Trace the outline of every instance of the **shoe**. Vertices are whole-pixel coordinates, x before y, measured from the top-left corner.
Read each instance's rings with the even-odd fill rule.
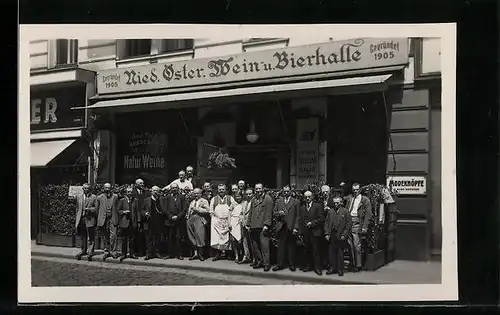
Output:
[[[289,270],[293,272],[297,271],[296,270],[296,267],[294,266],[289,266]]]
[[[121,256],[117,254],[113,254],[112,257],[114,259],[119,259],[120,257]]]
[[[75,257],[76,260],[81,260],[81,259],[83,255],[81,254],[77,254]]]
[[[322,270],[318,269],[315,269],[314,271],[316,274],[321,276],[323,273],[322,274]]]
[[[109,253],[105,253],[103,257],[103,261],[106,261],[107,258],[111,257],[111,254]]]
[[[88,255],[87,259],[90,263],[92,261],[93,255],[93,254],[89,255]]]
[[[185,259],[181,256],[178,256],[177,259],[179,260],[183,260]]]
[[[125,259],[126,259],[126,256],[122,256],[120,257],[119,258],[120,263],[121,262]]]
[[[312,268],[310,267],[306,267],[302,269],[300,269],[304,272],[308,272],[312,271]]]
[[[257,263],[253,266],[253,269],[259,269],[264,267],[262,263],[259,262]]]
[[[199,256],[198,255],[194,255],[188,258],[190,259],[187,259],[191,261],[194,260],[199,259]]]
[[[248,265],[251,267],[254,267],[256,264],[256,262],[252,262]]]
[[[239,264],[247,264],[251,262],[248,258],[242,258],[244,259],[240,261]]]
[[[217,255],[213,257],[212,260],[213,261],[217,261],[223,258],[219,255]]]
[[[353,271],[354,272],[356,273],[361,271],[363,269],[360,267],[355,267]]]
[[[338,276],[344,276],[344,275],[343,271],[339,271],[338,274]]]
[[[285,268],[280,267],[282,266],[277,265],[273,267],[272,270],[272,271],[277,272],[275,271],[279,271]]]
[[[268,265],[264,266],[264,270],[263,268],[264,272],[267,272],[271,270],[271,267]]]
[[[134,255],[130,255],[129,258],[134,259],[138,259],[138,257]]]
[[[332,269],[328,269],[326,273],[327,275],[331,275],[335,273],[336,272]]]
[[[152,256],[147,256],[143,259],[146,261],[150,260],[157,257]]]
[[[199,260],[201,261],[205,261],[206,258],[204,256],[200,255],[199,256]]]

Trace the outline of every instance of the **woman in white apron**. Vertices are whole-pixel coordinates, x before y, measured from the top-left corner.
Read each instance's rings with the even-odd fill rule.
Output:
[[[226,195],[226,186],[222,184],[218,186],[218,195],[212,198],[210,204],[211,226],[211,247],[217,250],[217,254],[211,259],[214,261],[218,260],[226,256],[226,250],[230,249],[230,245],[229,222],[230,212],[235,205],[234,197]]]
[[[236,204],[230,213],[229,220],[229,226],[231,243],[234,253],[235,258],[235,262],[238,263],[243,259],[242,246],[242,223],[243,205],[242,200],[243,202],[243,197],[241,193],[237,192],[234,197]]]

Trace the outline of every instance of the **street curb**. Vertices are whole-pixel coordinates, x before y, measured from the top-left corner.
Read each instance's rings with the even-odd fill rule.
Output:
[[[341,280],[324,276],[310,277],[292,276],[288,273],[286,274],[275,272],[264,272],[260,270],[249,269],[247,270],[237,270],[213,267],[214,266],[199,266],[185,265],[169,264],[168,261],[162,261],[162,263],[158,263],[153,261],[135,260],[127,259],[120,263],[118,260],[112,259],[106,261],[107,263],[154,267],[162,267],[174,269],[192,270],[208,272],[225,274],[249,276],[263,278],[285,280],[289,280],[301,282],[307,282],[316,284],[333,285],[375,285],[379,283],[348,280]],[[31,254],[32,258],[41,257],[54,257],[68,259],[74,259],[73,255],[57,253],[38,252],[34,251]],[[102,257],[101,259],[94,260],[102,262]]]

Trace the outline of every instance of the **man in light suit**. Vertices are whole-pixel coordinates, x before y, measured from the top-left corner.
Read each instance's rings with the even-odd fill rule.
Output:
[[[291,196],[291,189],[288,185],[283,188],[282,195],[277,201],[275,206],[274,213],[276,220],[276,229],[278,236],[278,260],[277,264],[273,269],[273,271],[278,271],[288,266],[291,271],[296,271],[295,263],[296,235],[298,232],[298,220],[297,218],[299,205],[299,201]]]
[[[118,258],[117,247],[117,234],[118,216],[117,207],[118,195],[112,192],[110,183],[105,183],[103,189],[103,193],[97,197],[98,209],[97,225],[99,230],[99,235],[103,238],[104,244],[104,255],[103,260],[105,261],[108,257]]]
[[[346,208],[350,214],[352,222],[352,226],[351,230],[352,234],[349,243],[353,257],[354,267],[355,272],[362,270],[362,239],[365,239],[368,231],[368,228],[372,218],[372,214],[371,203],[369,199],[361,194],[360,186],[359,182],[352,185],[352,194],[346,197]]]
[[[81,251],[76,256],[76,260],[81,260],[82,256],[87,255],[88,261],[92,261],[92,256],[94,255],[95,237],[96,214],[97,204],[96,196],[90,192],[90,185],[86,182],[83,186],[83,194],[76,196],[76,219],[75,226],[77,233],[80,237],[81,241]]]

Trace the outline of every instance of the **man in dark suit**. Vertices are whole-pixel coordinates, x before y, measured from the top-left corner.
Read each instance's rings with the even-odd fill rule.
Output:
[[[157,186],[152,186],[151,195],[145,198],[144,201],[141,215],[143,227],[145,233],[147,245],[146,248],[146,255],[145,260],[149,260],[154,258],[158,258],[158,247],[160,240],[160,234],[164,226],[164,219],[162,207],[160,200],[160,188]]]
[[[322,275],[320,246],[323,234],[325,217],[322,203],[313,202],[313,195],[311,191],[304,192],[305,202],[300,208],[299,213],[299,233],[303,236],[305,245],[305,252],[304,252],[306,264],[301,270],[305,272],[313,270],[317,275]]]
[[[165,225],[168,241],[168,254],[167,258],[176,258],[181,260],[183,259],[181,249],[181,238],[185,235],[183,229],[186,229],[186,223],[184,219],[187,209],[185,198],[181,193],[177,184],[174,183],[170,185],[170,193],[165,197],[162,200],[165,218]]]
[[[127,187],[124,195],[122,191],[119,199],[117,209],[119,217],[118,227],[122,242],[122,248],[120,262],[129,257],[133,259],[137,259],[134,247],[135,230],[137,229],[139,209],[138,208],[138,202],[133,195],[133,187]]]
[[[137,228],[134,229],[134,243],[135,253],[139,256],[144,256],[146,251],[146,244],[145,235],[142,222],[141,211],[144,206],[144,202],[145,198],[149,196],[149,192],[145,188],[143,179],[137,179],[135,183],[135,188],[134,186],[132,197],[137,201],[138,217],[138,221]]]
[[[360,184],[355,182],[352,186],[352,194],[346,197],[346,207],[351,216],[352,224],[352,228],[351,230],[352,234],[349,241],[353,257],[352,258],[355,265],[353,270],[356,272],[362,270],[362,240],[364,240],[368,231],[368,228],[372,218],[372,214],[371,203],[369,199],[361,194]]]
[[[194,174],[194,168],[190,165],[186,167],[186,179],[191,182],[193,189],[196,188],[201,188],[201,184],[199,178],[199,177]]]
[[[91,261],[94,254],[95,238],[96,213],[97,207],[97,199],[95,195],[90,192],[90,185],[86,183],[82,186],[83,194],[76,196],[76,215],[75,228],[81,240],[81,251],[76,255],[76,259],[80,260],[82,256],[87,255],[88,261]]]
[[[329,246],[328,250],[329,268],[326,274],[331,274],[338,272],[338,276],[343,276],[344,267],[343,250],[348,240],[352,223],[350,215],[347,210],[342,206],[342,199],[339,195],[333,198],[333,207],[329,208],[324,227],[325,238]]]
[[[269,195],[264,193],[263,184],[259,183],[255,185],[255,195],[251,202],[251,206],[246,228],[250,233],[251,241],[255,260],[255,264],[252,264],[254,269],[258,269],[263,267],[265,272],[269,271],[271,269],[270,264],[270,232],[273,209],[273,200]]]
[[[103,193],[97,197],[98,211],[97,224],[100,236],[103,238],[104,244],[104,255],[103,260],[105,260],[109,257],[118,258],[117,247],[117,228],[118,220],[117,205],[118,195],[112,192],[110,183],[105,183],[103,187]]]
[[[291,196],[291,189],[288,185],[283,188],[282,195],[277,201],[275,206],[274,213],[276,220],[276,226],[275,226],[278,236],[278,254],[277,264],[273,269],[273,271],[278,271],[288,266],[291,271],[295,271],[295,260],[296,238],[295,236],[298,232],[298,222],[297,218],[299,205],[299,201]]]

